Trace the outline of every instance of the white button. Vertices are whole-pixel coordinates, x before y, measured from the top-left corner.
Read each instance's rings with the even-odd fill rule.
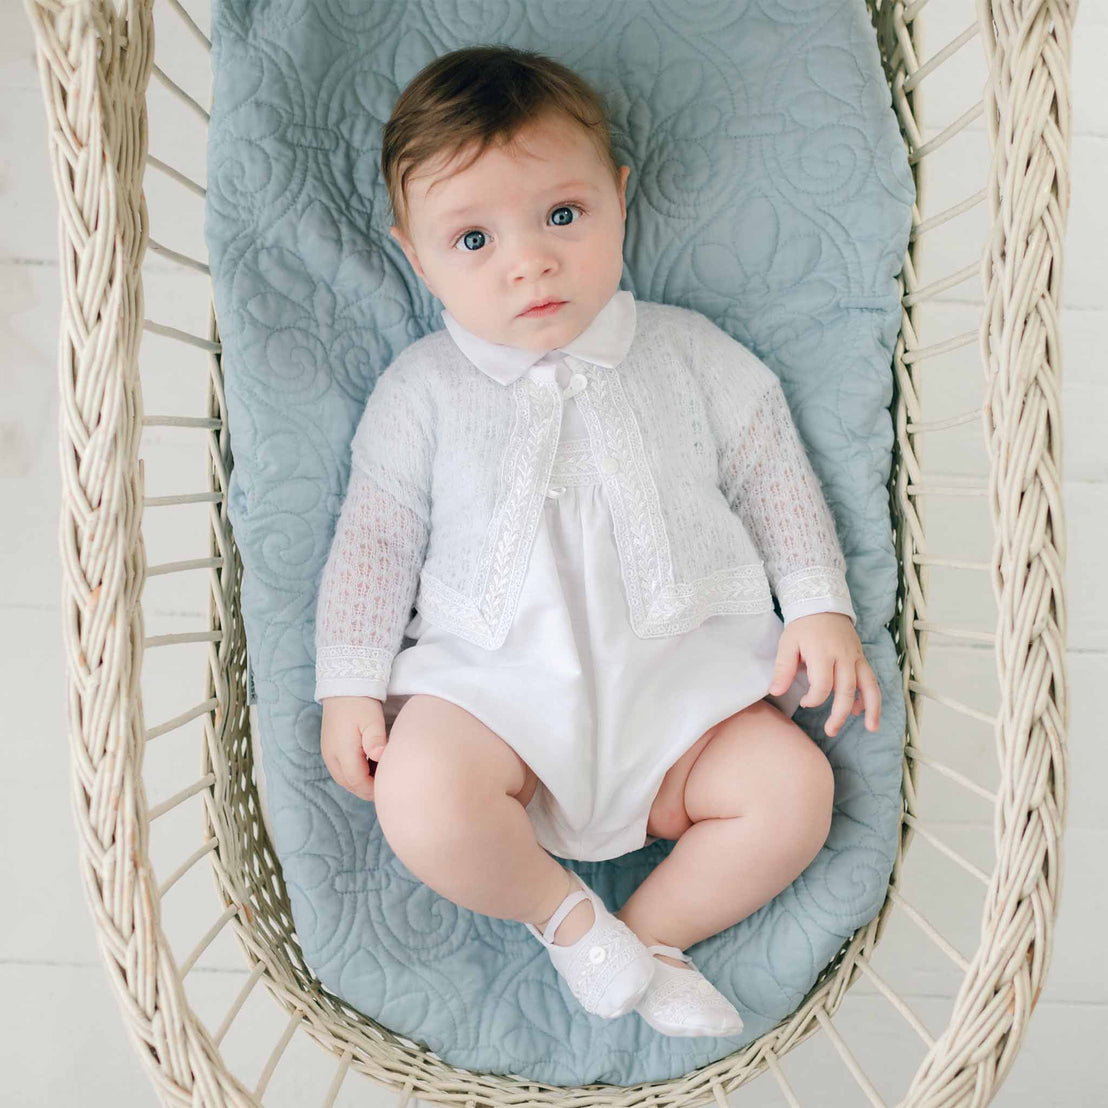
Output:
[[[562,486],[555,486],[548,489],[546,495],[549,498],[556,498],[561,496],[566,491],[566,487]]]
[[[589,959],[592,964],[599,964],[605,960],[606,952],[604,948],[599,946],[593,946],[589,952]]]
[[[587,378],[584,374],[576,373],[571,376],[566,388],[562,391],[565,399],[569,399],[581,392],[587,387],[588,382]]]
[[[601,460],[600,464],[603,471],[610,474],[619,470],[620,466],[619,462],[614,456],[606,456]]]

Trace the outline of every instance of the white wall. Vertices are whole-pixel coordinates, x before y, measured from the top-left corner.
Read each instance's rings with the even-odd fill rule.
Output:
[[[0,1012],[0,1100],[11,1105],[154,1105],[155,1096],[126,1033],[102,963],[85,899],[71,809],[60,597],[58,418],[56,340],[59,311],[56,210],[31,30],[21,6],[4,0],[5,35],[0,38],[0,303],[2,399],[0,414],[0,606],[4,629],[0,689],[6,709],[7,778],[0,880],[9,907],[0,926],[0,988],[9,999]],[[1108,13],[1087,0],[1080,9],[1073,41],[1074,100],[1073,179],[1063,312],[1065,467],[1071,728],[1068,826],[1063,848],[1064,878],[1051,971],[1019,1059],[995,1103],[1007,1108],[1078,1107],[1108,1102],[1102,1052],[1108,1035],[1108,961],[1097,935],[1108,913],[1104,859],[1108,852],[1108,820],[1100,786],[1108,770],[1102,726],[1095,723],[1095,689],[1104,685],[1108,643],[1108,603],[1102,552],[1108,540],[1108,459],[1099,420],[1108,409],[1101,336],[1108,327],[1108,277],[1102,264],[1107,216],[1101,198],[1108,179]],[[941,1028],[956,982],[945,965],[919,955],[920,935],[894,924],[883,946],[911,970],[908,1001],[935,1032]],[[992,814],[925,775],[927,815],[937,834],[990,867]],[[196,330],[205,324],[184,309],[202,279],[155,261],[147,266],[148,315]],[[193,1003],[225,1005],[244,979],[239,949],[223,935],[191,974]],[[925,723],[950,761],[989,773],[996,754],[964,720],[929,704]],[[206,102],[206,57],[158,3],[158,60]],[[148,494],[197,488],[200,475],[172,434],[149,434]],[[974,41],[950,62],[930,120],[945,123],[944,104],[969,106],[980,83],[981,46]],[[157,230],[168,200],[151,181],[155,236],[179,248],[202,252],[200,203],[176,207],[164,236]],[[987,687],[992,656],[971,648],[953,648],[934,636],[930,648],[935,671]],[[941,296],[929,317],[934,338],[971,327],[980,292],[972,281]],[[958,584],[935,576],[936,616],[966,623],[983,608],[981,582]],[[174,152],[202,164],[202,133],[196,121],[152,86],[151,100],[173,119]],[[893,1041],[874,1036],[856,1048],[861,1062],[890,1101],[903,1090],[892,1079]],[[935,0],[926,56],[969,21],[972,4]],[[207,601],[202,593],[150,594],[146,633],[183,610],[203,614]],[[977,941],[973,891],[952,879],[947,895],[966,954]],[[934,368],[932,404],[975,374],[972,349]],[[938,234],[927,258],[927,280],[956,268],[965,244]],[[152,751],[148,786],[156,800],[185,783],[168,757]],[[259,1060],[241,1071],[255,1076],[277,1035],[260,1015],[239,1047]],[[853,992],[843,1016],[848,1028],[879,1001],[863,981]],[[732,1098],[742,1108],[785,1103],[761,1080]],[[958,472],[972,472],[973,426],[968,437],[943,440]],[[352,1079],[344,1089],[341,1103],[390,1103],[386,1093]],[[197,925],[210,923],[211,880],[202,872],[195,888]],[[298,1052],[280,1068],[331,1072],[318,1051]],[[172,837],[197,844],[200,815],[192,808]],[[809,1076],[839,1063],[807,1043]],[[863,1103],[859,1090],[810,1102],[829,1108]],[[279,1104],[320,1103],[287,1090]],[[942,534],[944,505],[932,508],[936,538]],[[182,772],[195,774],[199,753],[191,747]],[[182,950],[200,933],[181,923]],[[152,695],[170,678],[151,673]],[[207,27],[206,3],[190,4]],[[917,838],[914,859],[933,849]],[[980,149],[982,121],[970,129]]]

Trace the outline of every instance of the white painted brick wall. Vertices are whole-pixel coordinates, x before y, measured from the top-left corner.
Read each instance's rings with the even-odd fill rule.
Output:
[[[59,291],[55,204],[31,31],[21,7],[6,0],[0,50],[0,489],[0,605],[5,630],[0,688],[6,706],[7,789],[0,880],[9,907],[0,926],[0,985],[10,998],[0,1015],[1,1102],[13,1105],[152,1105],[157,1102],[127,1036],[105,974],[85,900],[71,813],[60,603],[56,356]],[[1108,959],[1097,935],[1108,912],[1108,818],[1101,785],[1108,777],[1108,754],[1093,716],[1108,657],[1108,591],[1102,586],[1108,531],[1108,455],[1099,421],[1108,411],[1102,338],[1108,325],[1108,208],[1102,201],[1108,165],[1108,11],[1084,0],[1073,39],[1074,111],[1072,193],[1062,318],[1069,671],[1071,702],[1069,814],[1063,849],[1064,879],[1051,971],[1022,1051],[996,1102],[1003,1108],[1081,1108],[1108,1103],[1102,1052],[1108,1033]],[[881,1092],[893,1102],[903,1089],[892,1080],[918,1057],[886,1005],[863,980],[855,987],[837,1024]],[[957,982],[946,959],[925,948],[918,934],[895,913],[878,956],[896,962],[911,987],[905,998],[933,1033],[941,1029]],[[992,863],[992,812],[943,780],[921,770],[928,818],[937,834],[987,870]],[[941,706],[928,704],[925,724],[932,753],[989,785],[997,776],[990,737]],[[932,638],[929,657],[935,682],[986,710],[996,687],[992,655]],[[980,44],[974,41],[952,58],[928,88],[928,138],[965,109],[983,78]],[[206,321],[196,310],[196,278],[153,260],[145,269],[148,316],[200,332]],[[243,979],[241,953],[224,933],[190,976],[190,996],[204,1017],[224,1010]],[[972,347],[928,364],[924,402],[929,420],[967,408],[980,370]],[[175,344],[147,335],[143,355],[162,359],[163,373],[143,375],[147,412],[199,410],[203,381],[175,370]],[[150,214],[158,241],[187,252],[202,251],[202,205],[184,203],[154,173],[148,177]],[[152,134],[150,152],[176,164],[203,164],[203,135],[197,120],[152,82],[152,115],[171,122]],[[188,950],[211,921],[211,877],[199,867],[175,889],[164,922],[175,950]],[[158,59],[174,79],[207,101],[207,57],[158,4]],[[935,570],[931,618],[988,627],[993,617],[993,597],[952,571]],[[171,431],[145,435],[148,494],[198,487],[196,461]],[[977,945],[979,887],[953,867],[932,920],[967,954]],[[828,1100],[821,1077],[842,1065],[821,1035],[785,1060],[804,1105],[835,1108],[862,1103],[861,1093]],[[195,701],[205,652],[200,646],[174,653],[176,671],[196,673],[195,687],[180,689],[165,660],[148,657],[142,688],[163,719]],[[985,170],[982,120],[950,147],[952,168],[929,181],[933,201],[962,199]],[[317,1103],[333,1069],[320,1050],[298,1047],[279,1067],[280,1104]],[[922,277],[930,281],[973,259],[985,212],[983,208],[930,240]],[[153,743],[148,754],[148,788],[155,804],[196,774],[196,747]],[[146,588],[148,635],[174,613],[206,611],[206,584],[153,579]],[[981,291],[974,280],[947,291],[925,316],[926,334],[939,337],[973,328]],[[167,560],[205,528],[206,507],[172,513],[146,529],[149,562]],[[279,1032],[269,1004],[236,1033],[242,1074],[256,1075]],[[985,461],[976,423],[933,446],[941,473],[974,474]],[[924,56],[929,56],[968,24],[973,7],[960,0],[931,0]],[[158,823],[152,850],[172,859],[195,847],[199,816],[188,808]],[[929,512],[929,539],[935,552],[974,525],[972,507],[945,500]],[[927,844],[918,839],[906,864],[909,889],[919,870],[919,897],[928,892]],[[764,1079],[732,1098],[742,1108],[784,1103]],[[392,1103],[382,1089],[348,1080],[341,1104]],[[854,1032],[884,1008],[882,1031]],[[207,21],[202,0],[194,6],[203,26]]]

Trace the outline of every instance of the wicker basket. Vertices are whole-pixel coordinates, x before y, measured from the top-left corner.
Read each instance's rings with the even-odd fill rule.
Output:
[[[150,239],[143,179],[148,169],[180,192],[180,204],[202,205],[204,166],[173,165],[147,153],[149,78],[207,123],[207,111],[154,63],[154,16],[149,0],[25,0],[36,34],[58,202],[62,304],[60,346],[63,596],[73,787],[83,874],[105,962],[134,1041],[164,1104],[213,1106],[277,1104],[276,1066],[310,1039],[325,1048],[326,1074],[314,1091],[297,1063],[295,1105],[363,1101],[362,1073],[396,1092],[402,1108],[413,1098],[467,1105],[690,1105],[775,1091],[774,1102],[800,1105],[784,1057],[814,1035],[829,1044],[841,1095],[821,1076],[816,1105],[855,1103],[940,1106],[988,1104],[1011,1067],[1046,976],[1060,886],[1067,729],[1059,326],[1062,245],[1069,198],[1071,0],[979,0],[963,31],[921,62],[921,1],[868,0],[886,73],[919,193],[902,274],[902,327],[895,349],[894,456],[889,492],[900,571],[895,634],[907,706],[901,839],[884,906],[840,951],[795,1013],[756,1042],[679,1080],[624,1087],[562,1088],[461,1070],[358,1013],[322,987],[302,959],[281,874],[259,807],[245,685],[245,639],[239,604],[240,566],[224,499],[230,464],[218,339],[201,235],[193,255]],[[891,983],[903,951],[879,975],[876,954],[891,917],[941,952],[955,997],[932,1034]],[[145,416],[142,395],[158,360],[139,371],[142,333],[180,342],[207,387],[206,409]],[[921,813],[920,785],[939,780],[964,802],[992,811],[995,857],[988,873],[936,835]],[[859,978],[892,1006],[861,1032],[887,1055],[914,1051],[902,1084],[889,1098],[869,1078],[834,1018]],[[188,643],[206,650],[205,689],[198,702],[171,717],[143,699],[140,681],[149,651]],[[998,685],[995,710],[985,711],[943,689],[924,665],[929,634],[973,644],[990,655]],[[194,271],[209,331],[205,336],[144,318],[144,262],[148,254]],[[205,491],[147,498],[140,439],[149,428],[175,429],[209,477]],[[989,789],[938,757],[920,716],[924,701],[990,736],[997,782]],[[945,109],[942,66],[975,41],[989,66],[981,98],[924,141],[919,98],[925,80]],[[144,587],[156,577],[211,582],[208,627],[145,637]],[[185,504],[208,505],[208,553],[147,565],[143,524],[147,508],[183,513]],[[250,969],[225,1013],[205,1021],[192,994],[197,960],[228,931],[236,936]],[[978,345],[977,404],[941,420],[922,420],[921,379],[951,352]],[[980,421],[987,479],[954,481],[924,473],[922,443],[958,427]],[[979,575],[982,597],[991,583],[995,625],[986,631],[931,617],[943,594],[930,586],[932,572]],[[166,937],[182,908],[169,891],[183,877],[211,866],[220,896],[201,936],[183,957]],[[921,245],[958,221],[987,215],[986,234],[969,265],[921,285]],[[269,1057],[236,1064],[228,1045],[260,981],[276,1003],[281,1023]],[[977,949],[961,952],[921,908],[941,912],[944,885],[956,870],[972,877],[982,890],[980,917],[965,921]],[[203,835],[158,884],[149,842],[156,822],[192,804],[202,810]],[[977,277],[983,298],[969,329],[923,338],[920,314],[939,293]],[[151,739],[169,744],[198,735],[202,763],[155,805],[148,802]],[[933,512],[927,532],[968,533],[966,511],[987,530],[991,556],[976,561],[957,550],[933,556],[925,540],[924,504]],[[932,179],[931,168],[955,139],[980,139],[980,176],[971,160]],[[178,19],[200,48],[211,44],[177,0],[159,0],[159,23]],[[931,869],[909,885],[905,851],[919,831]],[[935,184],[949,194],[933,212],[924,205]]]

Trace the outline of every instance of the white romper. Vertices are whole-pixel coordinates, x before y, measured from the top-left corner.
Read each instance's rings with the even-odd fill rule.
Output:
[[[655,841],[645,833],[649,812],[667,769],[713,725],[764,697],[791,717],[809,686],[803,662],[789,690],[778,696],[767,696],[783,622],[774,611],[753,615],[712,615],[687,633],[641,639],[630,625],[608,499],[574,395],[588,383],[584,374],[572,375],[560,351],[551,351],[527,371],[532,375],[553,372],[566,397],[559,444],[515,619],[501,648],[489,651],[435,626],[417,612],[404,631],[415,643],[399,651],[393,662],[384,712],[388,728],[405,699],[416,693],[432,694],[462,706],[506,742],[535,771],[540,783],[527,807],[539,843],[557,857],[581,860],[608,860]]]

